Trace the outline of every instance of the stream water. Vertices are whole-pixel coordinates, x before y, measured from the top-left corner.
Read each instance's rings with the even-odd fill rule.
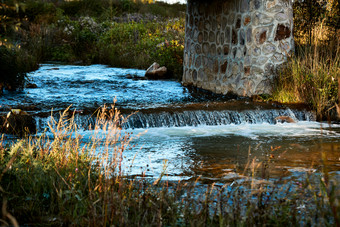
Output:
[[[89,141],[94,132],[88,128],[96,121],[91,115],[93,111],[105,103],[112,103],[116,97],[116,105],[126,115],[136,111],[123,126],[123,132],[144,133],[133,141],[134,148],[125,152],[123,161],[124,171],[131,175],[144,175],[157,178],[165,171],[168,180],[194,179],[199,176],[205,181],[233,181],[243,179],[243,171],[249,161],[264,162],[270,163],[270,177],[294,180],[309,172],[321,171],[321,153],[326,151],[329,168],[332,174],[340,175],[340,125],[316,122],[313,113],[299,106],[284,106],[268,103],[255,103],[246,99],[238,100],[229,100],[219,96],[198,95],[183,87],[179,82],[169,80],[163,81],[145,80],[143,70],[111,68],[102,65],[80,66],[45,64],[29,75],[31,82],[36,84],[38,88],[26,89],[20,92],[6,92],[0,98],[0,111],[5,113],[10,108],[24,109],[35,117],[39,134],[46,128],[52,107],[56,113],[72,105],[71,110],[77,109],[76,122],[81,126],[79,130],[84,142]],[[274,119],[279,116],[290,116],[296,123],[281,123]]]

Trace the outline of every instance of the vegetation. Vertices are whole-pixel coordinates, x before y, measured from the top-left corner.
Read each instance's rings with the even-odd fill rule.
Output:
[[[137,226],[245,226],[263,225],[276,226],[286,225],[293,226],[318,225],[322,226],[339,225],[340,210],[339,205],[339,182],[328,173],[325,163],[322,176],[309,173],[304,180],[282,184],[280,180],[276,182],[266,181],[265,172],[271,166],[270,161],[262,163],[250,160],[244,171],[245,181],[225,184],[199,185],[199,179],[193,182],[169,182],[147,178],[126,176],[122,164],[125,150],[130,149],[131,134],[124,134],[118,124],[125,120],[113,106],[108,109],[104,107],[98,111],[97,120],[90,142],[85,142],[77,132],[77,127],[74,123],[74,116],[70,118],[65,110],[58,121],[51,119],[50,130],[53,134],[53,141],[46,134],[36,138],[22,139],[10,146],[1,141],[0,146],[0,202],[2,206],[0,222],[4,225],[45,225],[58,226],[62,225],[73,226]]]
[[[104,0],[100,1],[94,0],[72,1],[43,1],[35,0],[19,1],[11,0],[0,3],[0,41],[1,51],[8,54],[1,55],[5,62],[12,62],[16,64],[24,63],[25,67],[12,67],[15,65],[0,65],[4,67],[17,68],[18,72],[9,72],[4,68],[0,68],[2,71],[6,72],[0,82],[6,88],[10,90],[22,87],[25,81],[26,72],[36,69],[36,63],[48,61],[57,61],[67,63],[88,64],[99,63],[119,67],[129,67],[146,69],[155,61],[168,68],[169,76],[180,79],[182,72],[182,65],[184,38],[184,17],[185,5],[160,3],[151,4],[138,1],[124,0]],[[15,55],[16,61],[12,61]],[[16,81],[14,86],[12,81]]]
[[[286,66],[282,68],[276,80],[273,95],[271,99],[284,103],[305,103],[310,104],[311,108],[316,111],[319,120],[323,120],[331,118],[334,119],[336,106],[340,101],[339,93],[340,67],[340,38],[339,34],[340,16],[340,4],[336,1],[331,0],[325,1],[314,1],[309,0],[305,1],[296,1],[294,4],[294,23],[295,27],[294,34],[296,47],[295,48],[295,53],[290,57]]]
[[[338,93],[338,89],[340,70],[340,36],[327,42],[323,42],[316,38],[312,41],[313,45],[311,46],[304,44],[296,45],[296,54],[290,58],[286,66],[281,71],[277,79],[273,99],[280,102],[287,103],[308,103],[316,112],[319,120],[323,120],[325,117],[330,116],[339,100]],[[317,32],[321,35],[324,32],[321,26]],[[317,33],[313,35],[317,38]]]
[[[33,70],[37,69],[38,65],[35,58],[29,55],[26,50],[20,50],[20,46],[9,48],[4,46],[0,46],[0,92],[0,96],[3,90],[3,86],[10,90],[22,89],[24,87],[24,83],[26,79],[26,73]]]

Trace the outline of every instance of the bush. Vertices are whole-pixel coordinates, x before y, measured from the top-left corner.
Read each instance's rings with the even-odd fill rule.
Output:
[[[171,76],[179,79],[182,75],[182,68],[184,44],[184,21],[180,19],[177,19],[164,22],[157,22],[153,21],[149,22],[141,22],[137,23],[133,22],[127,23],[113,23],[100,39],[98,49],[99,51],[100,61],[113,66],[126,67],[130,67],[146,69],[154,62],[157,61],[158,63],[167,67]]]
[[[3,44],[0,48],[0,94],[1,94],[4,88],[12,91],[18,89],[22,89],[24,86],[26,77],[26,73],[35,69],[37,69],[37,65],[34,58],[28,55],[28,53],[22,50],[13,48],[9,48],[4,45]]]

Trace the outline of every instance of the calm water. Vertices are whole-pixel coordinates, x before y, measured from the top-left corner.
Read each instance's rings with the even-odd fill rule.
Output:
[[[0,97],[0,110],[5,112],[8,107],[21,108],[29,110],[31,114],[35,115],[40,132],[47,124],[48,118],[37,116],[42,112],[48,112],[52,109],[61,110],[72,104],[72,108],[80,110],[96,109],[105,103],[112,103],[115,97],[118,105],[124,113],[133,110],[139,110],[123,128],[123,132],[131,132],[135,135],[144,133],[131,144],[137,146],[133,149],[125,152],[123,160],[124,172],[133,175],[144,174],[151,177],[158,177],[165,171],[169,180],[191,179],[200,176],[205,181],[232,181],[244,179],[243,170],[250,159],[259,162],[269,162],[271,166],[270,176],[288,179],[294,179],[306,174],[306,171],[319,171],[321,163],[321,152],[326,151],[330,170],[334,174],[340,174],[340,126],[323,123],[315,122],[313,114],[305,110],[280,107],[273,105],[252,104],[247,101],[206,100],[198,98],[176,81],[148,81],[143,78],[145,71],[141,70],[110,68],[102,65],[82,66],[54,65],[43,65],[40,69],[30,74],[31,82],[37,84],[38,88],[34,89],[26,89],[22,92],[8,93]],[[84,142],[89,141],[94,132],[88,129],[89,122],[94,122],[93,118],[86,114],[78,114],[77,117],[79,125],[83,125],[79,132],[83,137]],[[283,115],[288,116],[294,119],[297,123],[276,123],[275,117]]]

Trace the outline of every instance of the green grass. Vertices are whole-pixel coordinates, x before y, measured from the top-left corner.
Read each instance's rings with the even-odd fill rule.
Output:
[[[261,178],[268,167],[270,163],[260,163],[250,159],[243,173],[244,181],[222,184],[201,184],[199,178],[195,181],[169,182],[158,179],[150,179],[142,177],[131,177],[124,174],[121,164],[126,150],[130,149],[131,134],[122,133],[119,123],[125,120],[114,107],[104,108],[98,111],[97,123],[90,142],[85,143],[77,132],[77,127],[72,116],[62,113],[59,120],[52,119],[49,125],[54,137],[53,141],[46,135],[35,138],[22,139],[7,146],[2,139],[0,143],[0,202],[2,206],[0,222],[5,225],[25,225],[110,226],[114,225],[125,226],[276,226],[316,225],[320,226],[339,225],[340,210],[339,205],[340,193],[339,182],[327,172],[327,162],[321,174],[306,173],[306,177],[298,182],[283,182],[279,179],[270,181]],[[326,162],[327,158],[325,154],[322,159]],[[102,129],[101,134],[97,129]]]

